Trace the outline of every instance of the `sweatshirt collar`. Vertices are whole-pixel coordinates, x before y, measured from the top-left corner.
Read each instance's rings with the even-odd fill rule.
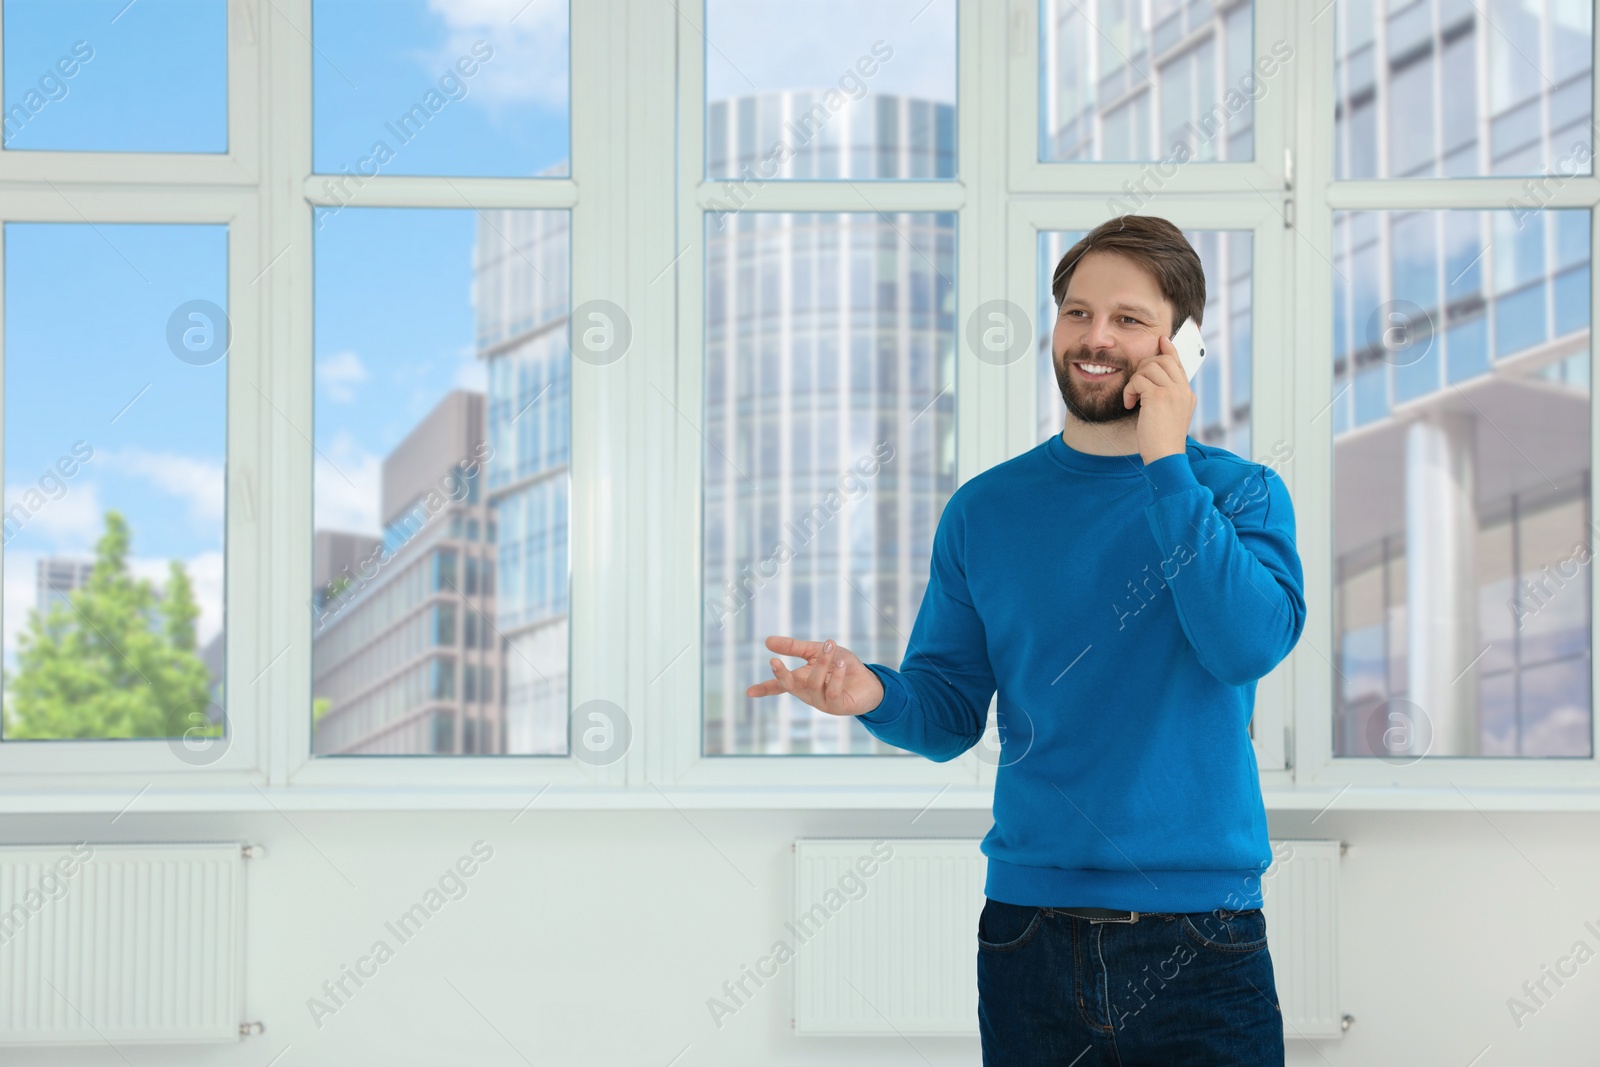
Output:
[[[1144,463],[1140,454],[1136,452],[1124,455],[1100,455],[1082,452],[1069,447],[1062,438],[1061,433],[1057,432],[1045,444],[1046,451],[1052,461],[1064,469],[1076,473],[1104,476],[1144,476]],[[1186,450],[1192,439],[1186,436]]]

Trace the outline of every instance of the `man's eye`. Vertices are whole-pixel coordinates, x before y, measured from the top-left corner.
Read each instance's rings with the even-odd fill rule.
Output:
[[[1130,316],[1125,315],[1120,318],[1126,323],[1135,325],[1139,325],[1139,320]]]

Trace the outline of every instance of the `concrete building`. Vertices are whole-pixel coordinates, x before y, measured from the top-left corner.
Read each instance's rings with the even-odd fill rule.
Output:
[[[382,542],[381,538],[366,534],[320,529],[313,533],[313,570],[314,606],[319,607],[328,598],[336,595],[357,569],[359,562],[373,552]]]
[[[382,550],[356,556],[360,536],[318,532],[313,659],[314,750],[320,754],[496,754],[506,751],[501,646],[495,627],[495,523],[481,488],[491,455],[485,443],[484,394],[458,390],[450,392],[384,460],[381,481]]]
[[[48,615],[52,607],[58,605],[70,612],[69,594],[87,583],[94,569],[94,560],[51,556],[39,559],[36,563],[35,607],[43,615]]]

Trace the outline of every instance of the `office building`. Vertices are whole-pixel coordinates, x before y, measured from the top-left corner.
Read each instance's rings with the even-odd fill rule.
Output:
[[[314,596],[313,649],[314,751],[320,754],[497,754],[506,750],[500,644],[495,627],[495,522],[481,490],[485,469],[483,394],[456,389],[446,395],[383,461],[381,492],[382,549],[357,556],[361,536],[319,531],[316,539],[318,570]]]

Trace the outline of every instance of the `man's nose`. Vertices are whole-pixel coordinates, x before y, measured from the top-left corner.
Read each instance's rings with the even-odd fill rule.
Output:
[[[1113,342],[1109,321],[1097,316],[1092,318],[1084,338],[1084,344],[1091,349],[1104,349],[1112,347]]]

